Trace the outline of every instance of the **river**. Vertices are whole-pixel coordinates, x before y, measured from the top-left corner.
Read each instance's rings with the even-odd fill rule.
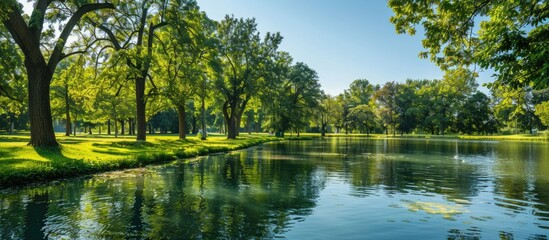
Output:
[[[124,171],[113,172],[0,191],[0,239],[214,239],[267,239],[276,238],[301,239],[547,239],[549,235],[549,147],[547,143],[448,140],[438,139],[375,139],[342,137],[302,141],[273,142],[243,150]]]

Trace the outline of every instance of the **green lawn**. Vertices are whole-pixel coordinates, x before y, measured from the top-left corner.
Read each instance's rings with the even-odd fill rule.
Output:
[[[184,140],[180,140],[174,135],[150,135],[147,142],[135,142],[135,136],[127,136],[115,138],[107,135],[85,135],[73,137],[57,136],[58,140],[63,146],[59,148],[35,148],[28,146],[29,136],[24,134],[16,135],[0,135],[0,188],[18,185],[30,182],[82,175],[92,173],[126,168],[139,167],[146,164],[162,162],[178,159],[187,158],[210,153],[227,151],[239,149],[265,142],[277,140],[273,137],[265,134],[242,134],[237,140],[228,140],[224,135],[210,135],[206,141],[202,141],[192,135]]]
[[[370,134],[369,138],[378,138],[382,139],[393,138],[428,138],[453,139],[476,140],[500,140],[523,141],[549,141],[549,132],[545,131],[536,135],[526,134],[502,135],[463,135],[453,134],[441,135],[419,134],[405,134],[402,136],[398,134],[394,136],[391,134],[387,135],[383,134]],[[366,134],[351,134],[347,135],[343,134],[327,134],[328,137],[342,137],[346,136],[357,137],[366,137]]]

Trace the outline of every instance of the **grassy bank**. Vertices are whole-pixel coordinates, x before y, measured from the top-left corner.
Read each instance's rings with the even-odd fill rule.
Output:
[[[402,135],[402,136],[398,134],[394,136],[390,134],[391,135],[379,134],[371,134],[368,136],[365,134],[351,134],[347,135],[343,134],[327,134],[327,137],[343,137],[347,136],[352,137],[366,137],[378,139],[404,138],[423,139],[452,139],[475,140],[495,140],[499,141],[503,140],[514,141],[549,141],[549,132],[544,132],[536,135],[526,134],[504,135],[460,135],[454,134],[440,135],[418,134],[406,134]]]
[[[58,148],[35,148],[27,146],[30,137],[26,135],[0,135],[0,188],[14,186],[32,182],[49,180],[120,169],[138,167],[148,164],[157,163],[209,154],[210,153],[222,152],[245,148],[265,142],[278,140],[272,136],[256,134],[243,134],[237,140],[229,140],[224,136],[209,136],[208,140],[202,141],[192,136],[184,140],[178,140],[176,136],[148,136],[148,142],[136,142],[133,137],[124,137],[114,138],[113,136],[99,135],[68,137],[58,136],[58,140],[63,146]]]

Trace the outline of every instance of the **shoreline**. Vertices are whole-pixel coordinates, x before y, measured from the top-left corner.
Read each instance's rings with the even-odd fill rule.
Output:
[[[201,141],[192,137],[182,140],[174,139],[174,136],[149,136],[156,139],[149,142],[141,142],[131,141],[126,138],[116,139],[118,138],[105,137],[108,141],[103,142],[96,140],[98,136],[93,136],[90,141],[85,141],[86,137],[66,137],[59,139],[62,147],[56,148],[35,148],[27,146],[25,141],[28,137],[20,135],[0,135],[0,189],[4,189],[42,183],[52,182],[52,181],[114,171],[119,171],[143,167],[149,165],[157,165],[170,162],[190,159],[195,157],[244,149],[265,143],[284,140],[266,135],[250,135],[241,136],[235,140],[230,140],[223,136],[214,136],[212,141]],[[18,151],[23,156],[17,156]]]
[[[445,139],[468,140],[473,140],[500,141],[520,141],[543,142],[549,142],[549,136],[541,134],[536,135],[536,136],[528,134],[504,135],[458,135],[454,134],[444,135],[437,135],[415,134],[395,135],[375,134],[371,134],[368,136],[365,134],[351,134],[347,135],[343,134],[327,134],[326,137],[361,137],[375,139]]]
[[[322,138],[318,133],[305,133],[299,137],[290,135],[280,139],[267,134],[243,134],[235,140],[228,139],[223,135],[212,135],[206,141],[202,141],[193,136],[180,140],[175,135],[149,135],[149,142],[137,142],[130,136],[115,137],[106,135],[86,135],[66,137],[60,136],[59,141],[62,145],[58,148],[36,148],[25,146],[30,136],[24,135],[0,135],[0,189],[23,186],[36,183],[43,183],[51,181],[107,172],[124,170],[188,159],[195,157],[228,152],[247,148],[269,142],[277,141],[310,140]],[[402,136],[398,135],[372,134],[368,136],[364,134],[327,134],[325,138],[340,138],[347,137],[351,138],[390,139],[446,139],[482,141],[511,141],[547,143],[546,135],[531,136],[517,135],[472,136],[460,135],[419,135],[411,134]]]

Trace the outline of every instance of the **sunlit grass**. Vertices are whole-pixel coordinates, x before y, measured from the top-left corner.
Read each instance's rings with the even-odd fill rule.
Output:
[[[392,134],[387,135],[385,134],[371,134],[368,136],[365,134],[349,134],[347,135],[343,133],[337,134],[327,134],[326,137],[366,137],[379,139],[398,138],[410,138],[429,139],[433,138],[442,139],[453,139],[476,140],[500,140],[523,141],[545,141],[549,140],[549,131],[541,132],[537,135],[527,134],[503,135],[465,135],[451,134],[441,135],[419,134],[402,134],[404,135],[397,134],[393,136]]]
[[[545,141],[549,140],[548,136],[547,138],[547,133],[542,133],[535,135],[529,134],[525,134],[503,135],[470,135],[472,136],[467,135],[463,135],[459,136],[461,139],[465,139],[486,140],[502,140],[523,141]]]
[[[115,137],[106,135],[84,135],[67,137],[58,134],[57,139],[62,145],[58,148],[36,148],[27,146],[29,135],[0,135],[0,187],[7,187],[29,182],[46,180],[125,168],[138,167],[148,164],[162,162],[208,154],[245,148],[254,145],[269,141],[278,140],[274,137],[264,134],[242,134],[237,140],[231,140],[222,135],[211,135],[204,141],[192,136],[180,141],[176,135],[149,135],[146,142],[136,142],[134,136]]]

